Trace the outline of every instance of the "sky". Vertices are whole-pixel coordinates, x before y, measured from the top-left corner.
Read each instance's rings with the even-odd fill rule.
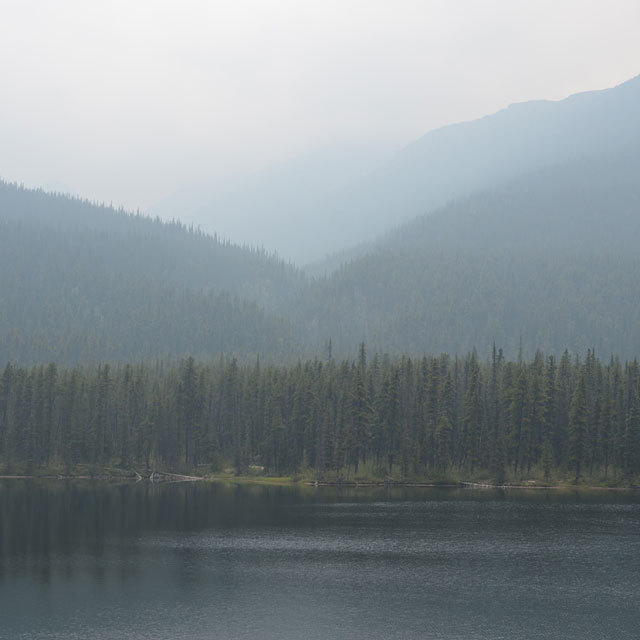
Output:
[[[399,147],[440,126],[480,117],[513,103],[533,99],[561,99],[575,92],[614,86],[640,73],[640,3],[635,0],[307,0],[98,0],[0,0],[0,179],[74,193],[90,200],[144,210],[175,191],[201,181],[220,180],[262,169],[315,149],[338,144],[379,144]]]

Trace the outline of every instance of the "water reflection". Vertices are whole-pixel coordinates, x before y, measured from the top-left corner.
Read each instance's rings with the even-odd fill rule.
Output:
[[[295,638],[479,638],[636,637],[640,599],[640,495],[616,493],[489,492],[462,490],[393,489],[347,490],[197,483],[165,485],[70,482],[1,481],[0,490],[0,638]]]

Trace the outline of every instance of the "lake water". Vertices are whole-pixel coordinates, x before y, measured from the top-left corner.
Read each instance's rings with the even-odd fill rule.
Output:
[[[440,489],[346,490],[190,483],[152,486],[144,483],[117,486],[95,482],[44,482],[0,480],[0,638],[5,639],[299,639],[592,639],[640,638],[640,495],[627,493],[517,492]]]

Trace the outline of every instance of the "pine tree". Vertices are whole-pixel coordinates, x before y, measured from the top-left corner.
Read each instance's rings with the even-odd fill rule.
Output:
[[[482,442],[483,418],[483,412],[481,388],[481,377],[477,354],[474,349],[469,364],[469,369],[463,407],[463,421],[464,457],[470,467],[472,474],[479,461],[480,451]]]
[[[640,393],[637,387],[632,392],[629,413],[627,419],[625,437],[625,448],[626,452],[625,463],[625,474],[629,479],[640,473]]]
[[[587,433],[588,412],[586,398],[586,377],[584,367],[581,367],[579,377],[578,384],[572,398],[571,407],[569,417],[569,461],[571,466],[575,472],[575,482],[577,483],[580,477],[585,454],[585,448]]]

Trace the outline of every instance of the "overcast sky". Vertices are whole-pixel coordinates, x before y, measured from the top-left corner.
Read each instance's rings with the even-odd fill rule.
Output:
[[[532,99],[559,99],[575,92],[612,86],[640,73],[640,3],[636,0],[294,0],[108,0],[2,0],[0,4],[0,177],[7,180],[67,189],[90,199],[142,209],[190,182],[264,167],[306,151],[340,142],[408,144],[432,128],[485,115],[514,102]]]

